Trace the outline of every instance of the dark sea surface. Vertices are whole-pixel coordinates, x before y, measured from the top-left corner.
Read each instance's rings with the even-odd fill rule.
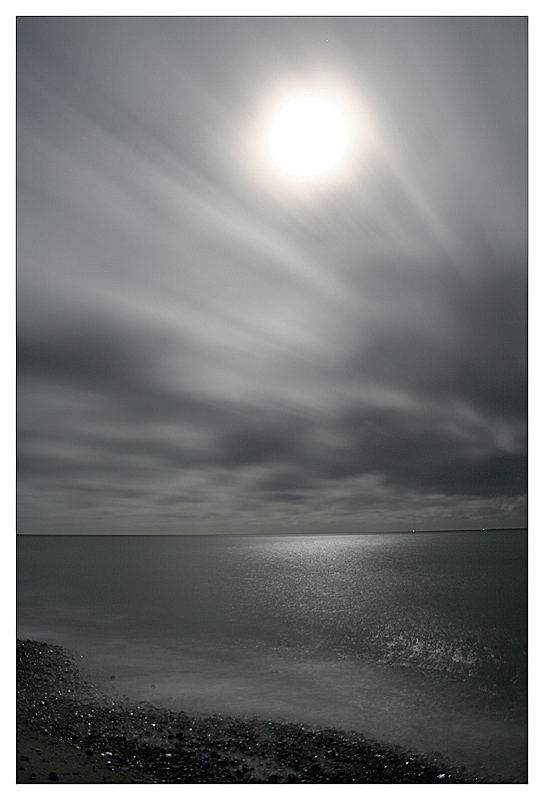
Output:
[[[105,692],[193,712],[262,717],[358,731],[366,736],[418,752],[439,752],[448,760],[495,781],[526,781],[527,675],[527,531],[517,531],[347,535],[207,536],[17,536],[18,636],[63,645],[82,655],[81,668]]]

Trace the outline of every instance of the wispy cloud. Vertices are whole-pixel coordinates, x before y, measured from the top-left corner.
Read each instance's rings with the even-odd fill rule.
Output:
[[[21,531],[106,531],[343,530],[522,524],[526,514],[526,23],[522,18],[366,19],[209,19],[21,18],[18,24],[18,135],[19,517]],[[351,164],[350,179],[313,195],[290,193],[271,178],[256,174],[246,137],[258,108],[279,85],[318,68],[349,85],[350,97],[371,110],[378,135],[371,156]]]

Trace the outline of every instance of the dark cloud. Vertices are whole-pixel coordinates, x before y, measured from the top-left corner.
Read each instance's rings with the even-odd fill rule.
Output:
[[[108,532],[318,531],[519,525],[526,519],[527,283],[526,21],[522,18],[238,19],[19,18],[18,25],[18,518],[21,531]],[[366,157],[352,162],[349,180],[312,195],[289,192],[254,160],[251,133],[257,111],[282,85],[317,74],[331,77],[350,94],[354,108],[371,115],[378,134]]]

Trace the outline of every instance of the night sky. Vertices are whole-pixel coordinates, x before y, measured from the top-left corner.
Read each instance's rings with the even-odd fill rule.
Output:
[[[18,19],[18,303],[18,530],[25,533],[327,532],[520,526],[526,524],[527,130],[526,20],[522,18],[26,18]],[[342,170],[321,182],[296,181],[272,168],[262,123],[282,92],[295,85],[326,88],[345,103],[351,138]]]

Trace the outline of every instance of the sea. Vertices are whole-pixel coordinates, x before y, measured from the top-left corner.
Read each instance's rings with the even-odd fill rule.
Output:
[[[462,765],[472,774],[493,782],[516,783],[527,781],[527,530],[504,530],[346,535],[103,535],[21,535],[17,537],[17,637],[62,645],[78,654],[81,672],[105,694],[196,713],[280,720],[362,733],[366,737],[418,753],[439,753],[452,765]]]

